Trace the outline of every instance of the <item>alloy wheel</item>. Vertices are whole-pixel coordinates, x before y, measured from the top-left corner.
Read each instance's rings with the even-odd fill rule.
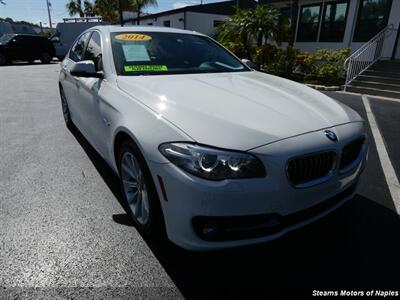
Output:
[[[145,182],[144,175],[136,158],[129,152],[125,152],[122,157],[121,162],[121,177],[123,185],[124,193],[130,209],[134,217],[139,224],[145,225],[149,222],[150,212],[149,199],[149,195],[147,187]]]

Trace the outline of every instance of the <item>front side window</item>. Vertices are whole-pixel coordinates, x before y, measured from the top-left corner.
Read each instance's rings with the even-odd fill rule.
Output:
[[[86,42],[89,36],[90,36],[90,32],[86,32],[88,33],[83,34],[75,43],[72,47],[69,56],[69,58],[76,62],[78,62],[82,60],[85,48]]]
[[[205,36],[186,34],[163,32],[120,32],[111,34],[112,49],[116,70],[118,75],[150,75],[173,74],[206,73],[231,72],[250,71],[242,63],[223,48]]]
[[[336,2],[331,2],[326,4],[324,10],[323,19],[321,29],[320,38],[319,42],[342,42],[343,40],[345,31],[347,14],[348,5],[348,1],[340,1]]]
[[[387,26],[390,9],[392,4],[392,0],[361,0],[358,16],[356,28],[354,36],[354,42],[366,42],[374,36],[380,31]]]
[[[298,31],[297,36],[297,42],[316,42],[317,40],[319,23],[321,8],[321,4],[317,4],[313,5],[301,6],[301,11]]]
[[[94,31],[91,36],[86,49],[84,56],[84,60],[92,60],[94,63],[97,71],[103,70],[102,69],[102,57],[101,42],[101,38],[99,32],[95,31]]]

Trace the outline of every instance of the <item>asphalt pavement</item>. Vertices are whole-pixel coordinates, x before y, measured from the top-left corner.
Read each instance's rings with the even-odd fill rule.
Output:
[[[39,298],[46,297],[50,299],[55,295],[66,298],[78,294],[80,299],[90,294],[99,299],[118,296],[146,295],[150,297],[164,295],[174,299],[181,296],[175,285],[148,246],[135,229],[115,222],[113,218],[126,213],[75,136],[66,129],[62,118],[58,88],[59,64],[46,65],[36,64],[0,67],[0,254],[0,297],[7,295],[35,295]]]
[[[191,299],[275,299],[291,295],[293,299],[310,298],[314,290],[399,290],[400,217],[395,213],[395,206],[388,187],[372,134],[368,165],[363,176],[359,192],[355,199],[327,217],[304,228],[288,234],[276,241],[257,246],[207,253],[192,253],[178,248],[168,242],[144,240],[129,220],[121,203],[121,195],[116,176],[79,132],[66,130],[63,122],[57,85],[59,64],[46,65],[36,64],[0,67],[0,298],[95,299],[131,299],[135,298],[170,299],[184,298]],[[370,103],[395,172],[400,176],[400,102],[371,98]],[[367,119],[365,108],[359,95],[331,92],[330,96],[352,107]]]

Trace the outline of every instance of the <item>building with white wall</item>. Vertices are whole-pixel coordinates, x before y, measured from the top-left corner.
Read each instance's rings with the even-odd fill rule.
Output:
[[[397,36],[400,20],[400,0],[299,0],[299,5],[297,11],[297,18],[295,30],[295,47],[304,51],[313,52],[318,48],[338,49],[343,48],[350,48],[354,51],[358,49],[382,29],[389,25],[393,25],[393,29],[385,41],[382,54],[383,57],[390,58],[394,54],[395,58],[400,59],[400,40]],[[259,3],[251,0],[240,1],[227,1],[208,4],[188,6],[181,8],[144,16],[140,20],[140,25],[166,26],[197,31],[211,36],[215,34],[216,27],[230,15],[234,14],[237,4],[242,8],[251,8]],[[281,10],[282,15],[291,19],[293,0],[260,0],[259,4],[268,4],[276,6]]]
[[[400,0],[299,0],[299,4],[297,12],[297,23],[295,29],[295,47],[308,52],[313,52],[317,48],[339,49],[340,48],[350,48],[354,51],[358,49],[388,25],[393,27],[385,41],[383,52],[383,57],[390,58],[394,54],[395,58],[400,59],[400,49],[396,51],[400,46],[397,36],[400,20]],[[278,6],[285,15],[291,16],[292,5],[292,1],[284,0],[262,0],[262,4],[270,4]]]
[[[229,16],[235,13],[237,6],[244,9],[254,8],[257,2],[253,0],[235,0],[233,1],[228,1],[213,3],[198,5],[193,5],[144,16],[140,18],[140,25],[161,26],[191,30],[203,33],[210,36],[214,36],[216,27]]]

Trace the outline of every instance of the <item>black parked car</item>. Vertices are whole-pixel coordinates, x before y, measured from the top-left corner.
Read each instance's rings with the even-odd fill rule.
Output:
[[[10,62],[14,60],[27,61],[32,64],[34,60],[38,59],[43,63],[49,63],[55,55],[55,50],[53,45],[47,38],[35,35],[21,34],[5,34],[0,37],[0,66]]]

